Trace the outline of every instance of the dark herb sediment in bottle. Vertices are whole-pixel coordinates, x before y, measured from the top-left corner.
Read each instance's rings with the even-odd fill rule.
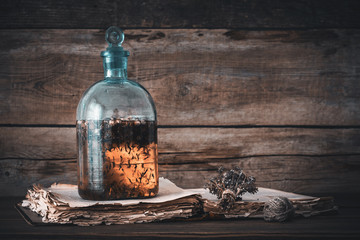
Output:
[[[78,183],[80,196],[85,199],[102,200],[151,197],[156,195],[158,191],[158,178],[156,121],[108,119],[97,121],[77,121],[77,126],[78,150],[79,154],[78,161]]]

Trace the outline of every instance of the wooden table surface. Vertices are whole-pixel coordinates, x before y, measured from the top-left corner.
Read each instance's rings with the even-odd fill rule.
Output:
[[[267,223],[261,219],[241,220],[203,220],[167,222],[140,224],[83,227],[75,226],[34,226],[28,225],[14,207],[15,203],[20,202],[22,198],[16,197],[5,197],[0,199],[0,239],[114,239],[189,239],[295,239],[354,239],[360,237],[360,209],[356,203],[356,198],[337,199],[336,203],[339,207],[339,214],[323,216],[316,216],[308,219],[298,218],[286,223]]]

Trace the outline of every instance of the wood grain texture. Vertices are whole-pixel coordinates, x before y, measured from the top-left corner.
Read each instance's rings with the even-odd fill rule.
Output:
[[[358,185],[360,161],[358,155],[350,156],[333,156],[321,157],[317,156],[305,157],[284,156],[266,157],[235,158],[231,159],[204,160],[197,163],[192,162],[186,163],[176,160],[182,157],[181,153],[169,163],[164,163],[160,154],[160,160],[159,171],[160,176],[170,179],[179,186],[185,188],[199,188],[203,187],[206,181],[217,174],[217,167],[222,166],[229,168],[235,166],[239,166],[244,169],[246,173],[256,177],[258,186],[306,194],[314,194],[320,196],[327,194],[340,194],[359,193]],[[27,190],[32,184],[37,183],[47,186],[55,182],[77,184],[77,178],[76,159],[68,160],[42,160],[20,159],[2,159],[0,163],[1,168],[0,173],[0,188],[2,189],[0,196],[24,196]]]
[[[0,12],[0,28],[89,28],[105,28],[111,25],[116,25],[127,28],[251,28],[360,28],[358,13],[360,9],[360,3],[355,0],[345,0],[341,1],[331,0],[319,0],[315,1],[307,0],[298,1],[280,0],[267,1],[259,0],[230,0],[226,1],[208,0],[184,0],[180,1],[162,0],[155,0],[150,2],[138,0],[127,1],[95,0],[88,1],[84,0],[73,1],[69,0],[43,0],[37,1],[15,0],[3,0]]]
[[[185,161],[196,160],[206,158],[222,159],[237,157],[268,156],[301,156],[344,155],[360,154],[360,129],[321,129],[287,128],[172,128],[158,129],[158,138],[159,152],[165,155],[169,155],[169,161],[173,158],[172,154],[189,154]],[[76,145],[75,128],[51,128],[1,127],[0,132],[2,137],[0,143],[1,159],[7,158],[46,159],[72,159],[76,158]]]
[[[360,129],[312,129],[290,128],[179,128],[169,129],[159,129],[159,154],[160,175],[169,178],[182,187],[202,187],[206,179],[214,175],[219,166],[232,167],[238,165],[257,178],[257,182],[261,186],[302,193],[346,193],[358,191],[357,185],[360,179],[359,169],[360,163]],[[0,186],[2,190],[1,195],[23,195],[28,186],[35,182],[49,184],[56,181],[76,183],[76,166],[75,129],[71,128],[0,128],[0,132],[4,139],[0,143]]]
[[[124,47],[131,52],[129,63],[129,77],[135,79],[149,90],[157,104],[159,125],[313,125],[358,126],[360,121],[360,83],[359,78],[360,54],[360,30],[253,31],[217,30],[127,30]],[[1,30],[0,58],[0,107],[1,115],[0,124],[74,124],[76,107],[82,93],[92,84],[104,76],[99,52],[106,47],[103,39],[104,31],[92,30]]]

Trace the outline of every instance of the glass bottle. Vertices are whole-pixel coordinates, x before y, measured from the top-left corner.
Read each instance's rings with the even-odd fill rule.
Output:
[[[152,98],[146,89],[139,84],[127,78],[127,59],[130,53],[121,47],[125,35],[118,27],[110,27],[106,32],[105,38],[109,45],[106,51],[101,52],[104,69],[104,79],[93,84],[83,95],[77,107],[77,124],[76,122],[78,153],[78,188],[79,194],[83,199],[98,200],[106,200],[136,198],[145,198],[155,196],[158,192],[158,174],[157,131],[157,119],[155,106]]]

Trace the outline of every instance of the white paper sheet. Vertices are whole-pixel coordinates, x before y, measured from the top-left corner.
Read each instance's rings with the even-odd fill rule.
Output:
[[[85,200],[80,197],[78,193],[78,189],[76,185],[62,184],[53,184],[48,190],[57,196],[58,200],[64,203],[68,203],[70,207],[87,207],[95,205],[106,205],[110,204],[115,205],[123,205],[121,206],[135,205],[141,203],[160,203],[169,201],[192,195],[200,193],[194,189],[186,190],[182,189],[178,187],[173,183],[167,179],[159,178],[159,191],[158,195],[152,198],[142,199],[115,200],[109,201],[99,201]]]
[[[160,178],[159,181],[159,191],[158,195],[152,198],[144,199],[112,200],[114,201],[100,201],[84,200],[79,196],[77,187],[76,185],[62,184],[53,184],[48,190],[56,195],[59,201],[66,203],[71,207],[87,207],[95,205],[105,205],[109,204],[114,205],[123,205],[121,206],[135,205],[141,203],[160,203],[175,200],[180,198],[197,194],[201,195],[205,199],[212,201],[217,201],[216,196],[209,193],[207,189],[200,188],[196,189],[183,189],[178,187],[168,179]],[[299,199],[315,199],[313,197],[266,188],[258,188],[258,192],[254,194],[245,193],[242,197],[243,201],[258,201],[265,202],[274,197],[281,196],[294,200]]]

